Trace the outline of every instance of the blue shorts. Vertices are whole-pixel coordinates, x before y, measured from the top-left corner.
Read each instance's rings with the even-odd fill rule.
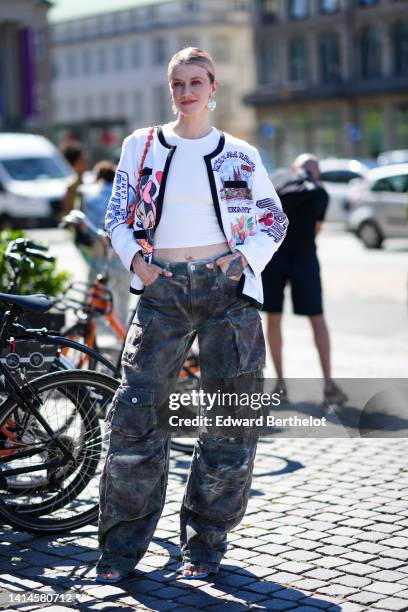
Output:
[[[283,309],[285,283],[290,282],[293,311],[297,315],[315,316],[323,313],[322,294],[320,275],[320,268],[316,253],[299,254],[278,252],[267,265],[262,274],[264,297],[263,311],[274,313],[281,313]]]

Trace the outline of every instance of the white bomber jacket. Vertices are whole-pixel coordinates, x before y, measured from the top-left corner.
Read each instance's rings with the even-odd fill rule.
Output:
[[[283,240],[288,226],[288,220],[282,209],[280,201],[263,165],[258,150],[246,142],[219,131],[219,141],[215,150],[204,157],[217,219],[232,252],[239,251],[246,257],[249,265],[245,270],[238,285],[237,293],[257,306],[262,307],[263,297],[261,273]],[[160,126],[156,126],[142,169],[140,193],[137,193],[139,170],[150,128],[138,129],[125,139],[106,215],[105,226],[114,248],[126,268],[131,270],[133,256],[141,250],[146,261],[150,262],[153,254],[154,232],[160,221],[167,178],[176,146],[167,143]],[[139,294],[145,290],[141,279],[135,274],[129,291]]]

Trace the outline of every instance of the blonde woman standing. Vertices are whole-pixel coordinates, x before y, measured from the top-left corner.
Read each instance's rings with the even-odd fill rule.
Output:
[[[134,568],[148,548],[165,502],[169,454],[169,434],[158,427],[159,407],[164,405],[173,388],[193,340],[198,338],[203,389],[217,381],[219,388],[230,390],[256,390],[266,355],[259,312],[263,300],[261,272],[284,238],[288,222],[256,149],[244,141],[219,131],[210,124],[210,113],[215,107],[216,81],[214,64],[209,54],[199,48],[187,48],[175,54],[168,65],[168,79],[176,121],[164,125],[137,130],[125,139],[106,218],[106,227],[113,245],[126,268],[134,272],[130,291],[141,295],[136,316],[130,327],[123,356],[123,377],[109,413],[110,443],[100,489],[99,539],[102,553],[97,565],[97,581],[112,583],[120,581]],[[258,436],[211,431],[201,431],[195,449],[180,515],[181,548],[183,557],[182,577],[197,578],[216,572],[227,547],[227,533],[243,519],[248,499]],[[241,406],[234,406],[230,413],[238,414]]]

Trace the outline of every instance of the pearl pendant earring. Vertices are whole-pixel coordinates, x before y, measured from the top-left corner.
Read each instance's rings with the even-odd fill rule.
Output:
[[[214,98],[210,98],[207,104],[207,109],[208,107],[209,111],[214,111],[217,105],[217,104]]]

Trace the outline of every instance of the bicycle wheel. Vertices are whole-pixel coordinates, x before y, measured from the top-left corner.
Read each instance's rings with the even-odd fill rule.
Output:
[[[39,420],[33,413],[29,414],[18,399],[8,398],[0,408],[0,516],[13,527],[39,534],[55,534],[78,528],[96,521],[98,516],[98,488],[107,449],[107,439],[105,425],[97,417],[96,410],[110,405],[118,383],[113,378],[93,372],[73,370],[48,374],[30,382],[31,386],[40,403],[38,411],[52,429],[52,435],[47,432]],[[65,457],[56,440],[61,441],[70,456]]]

